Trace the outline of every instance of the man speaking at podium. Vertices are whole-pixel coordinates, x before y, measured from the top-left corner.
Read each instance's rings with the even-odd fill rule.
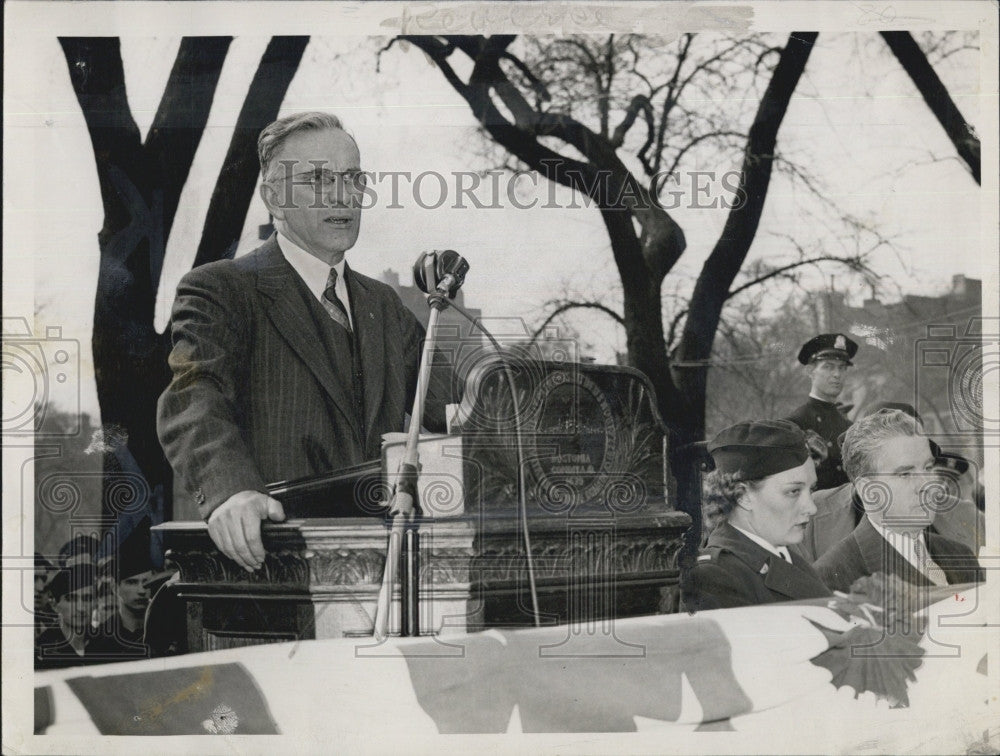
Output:
[[[358,239],[365,182],[358,145],[334,115],[310,111],[279,119],[263,130],[257,144],[263,179],[260,193],[278,232],[246,256],[203,265],[187,273],[179,284],[171,318],[173,348],[168,360],[174,377],[158,403],[158,434],[177,478],[176,490],[191,494],[217,548],[250,572],[262,566],[265,555],[260,534],[262,519],[284,520],[282,505],[266,494],[268,483],[325,473],[379,457],[382,434],[402,430],[415,393],[424,329],[389,286],[349,269],[344,255]],[[434,370],[429,388],[424,426],[442,431],[450,378]]]

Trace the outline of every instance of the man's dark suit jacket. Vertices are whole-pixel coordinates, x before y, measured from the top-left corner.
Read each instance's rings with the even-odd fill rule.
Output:
[[[817,478],[816,489],[825,489],[834,488],[849,481],[843,469],[839,436],[850,427],[851,423],[834,403],[823,401],[810,396],[805,403],[794,410],[786,419],[796,424],[803,430],[811,430],[817,433],[825,440],[827,447],[827,458],[816,466]]]
[[[331,360],[320,328],[330,326],[318,320],[307,287],[282,254],[274,235],[265,244],[245,256],[198,267],[184,276],[179,285],[171,319],[173,347],[169,360],[174,379],[158,401],[158,434],[178,480],[177,491],[188,490],[204,519],[232,494],[246,490],[266,491],[266,484],[331,471],[378,458],[383,433],[401,431],[414,396],[424,329],[389,286],[348,269],[346,277],[363,371],[364,433],[350,398],[351,349]],[[450,376],[434,370],[425,411],[425,427],[443,431]]]
[[[831,595],[811,566],[794,549],[790,549],[792,564],[751,540],[725,521],[712,532],[696,564],[686,571],[681,580],[681,604],[683,609],[690,612],[712,609],[755,605],[802,599],[817,598]]]
[[[818,491],[812,496],[817,512],[808,524],[804,538],[797,548],[812,563],[853,532],[860,522],[855,513],[862,512],[863,508],[854,491],[853,485],[849,483],[834,489]],[[939,505],[931,530],[937,534],[965,545],[974,551],[984,544],[985,518],[972,501],[952,497]]]
[[[887,542],[874,528],[867,517],[863,517],[854,531],[819,558],[814,566],[821,578],[831,590],[847,592],[856,579],[880,572],[897,576],[909,583],[928,587],[932,583]],[[960,543],[928,531],[924,531],[928,553],[944,572],[949,584],[976,582],[984,578],[973,551]]]

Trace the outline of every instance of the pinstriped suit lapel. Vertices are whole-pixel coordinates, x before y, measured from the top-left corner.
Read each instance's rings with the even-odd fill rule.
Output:
[[[365,279],[351,270],[349,266],[345,265],[345,271],[354,317],[355,334],[360,345],[362,366],[364,373],[364,390],[365,426],[369,434],[377,427],[376,420],[380,410],[384,391],[385,373],[385,337],[383,320],[380,310],[381,301]]]
[[[323,345],[315,331],[315,327],[308,312],[304,307],[294,278],[296,274],[281,252],[273,235],[260,252],[260,264],[257,274],[257,290],[271,301],[271,306],[266,308],[267,315],[277,330],[315,376],[343,415],[347,425],[353,429],[355,424],[349,400],[344,388],[336,378]],[[282,365],[275,365],[275,371],[282,371]]]

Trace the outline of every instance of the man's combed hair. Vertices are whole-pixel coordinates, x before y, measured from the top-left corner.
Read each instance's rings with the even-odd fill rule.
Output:
[[[260,134],[258,140],[258,154],[262,175],[265,181],[271,180],[271,163],[274,155],[285,141],[293,134],[304,131],[327,129],[337,129],[344,130],[343,124],[337,116],[327,113],[315,111],[294,114],[277,120],[265,127]]]
[[[883,409],[855,422],[844,434],[842,446],[842,462],[844,470],[852,482],[858,478],[876,472],[875,456],[879,449],[891,438],[902,436],[923,436],[923,429],[921,423],[909,414],[896,409]]]

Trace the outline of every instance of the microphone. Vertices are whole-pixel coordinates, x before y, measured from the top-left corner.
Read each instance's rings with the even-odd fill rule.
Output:
[[[423,252],[415,263],[413,269],[415,282],[422,292],[429,293],[438,293],[453,298],[463,283],[465,276],[469,269],[469,264],[463,257],[453,250],[447,250],[441,251],[435,250],[431,252]]]

